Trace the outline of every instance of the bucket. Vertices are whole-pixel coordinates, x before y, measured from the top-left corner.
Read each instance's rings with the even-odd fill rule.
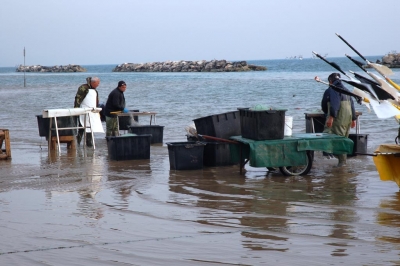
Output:
[[[284,132],[284,136],[291,136],[292,134],[293,117],[291,116],[285,116],[285,123]]]

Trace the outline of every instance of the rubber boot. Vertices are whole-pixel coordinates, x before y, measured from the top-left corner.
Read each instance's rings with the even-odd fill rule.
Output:
[[[78,132],[77,137],[76,135],[77,139],[77,142],[78,146],[79,146],[83,137],[84,130],[83,129],[79,129]]]
[[[339,161],[337,167],[341,167],[346,165],[347,161],[347,154],[342,154],[337,156]]]
[[[88,147],[92,147],[93,146],[92,135],[91,133],[86,133],[86,144]]]

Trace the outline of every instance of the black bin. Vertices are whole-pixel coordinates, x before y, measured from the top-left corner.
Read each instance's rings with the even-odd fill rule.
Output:
[[[106,137],[107,141],[108,150],[109,158],[112,160],[125,160],[146,159],[150,159],[150,141],[151,135],[140,135],[126,134],[119,136],[112,136]]]
[[[118,116],[119,130],[129,130],[129,128],[133,123],[133,121],[139,122],[138,117],[139,116]],[[139,110],[128,110],[131,112],[139,112]]]
[[[236,136],[241,135],[240,119],[238,111],[229,112],[218,114],[212,115],[195,119],[193,120],[195,124],[197,133],[199,134],[217,137],[227,139],[232,136]]]
[[[251,110],[248,108],[238,108],[240,113],[241,133],[242,137],[254,140],[265,140],[282,139],[284,138],[285,116],[286,109],[277,110],[279,109],[271,110]]]
[[[224,142],[206,142],[206,144],[204,148],[204,155],[203,162],[204,166],[224,166],[233,165],[239,163],[239,160],[235,161],[231,158],[230,145],[234,145],[236,144],[231,144]]]
[[[54,118],[45,118],[44,119],[42,115],[36,115],[38,124],[39,134],[40,137],[44,137],[48,138],[49,133],[50,119],[53,119],[52,127],[55,128],[55,125]],[[78,124],[78,122],[79,116],[67,116],[63,117],[57,117],[57,124],[58,128],[75,127],[80,124]],[[69,129],[65,130],[58,130],[59,136],[73,136],[77,135],[77,129]],[[51,133],[53,135],[51,136],[56,136],[56,131],[53,129]]]
[[[367,153],[367,144],[368,134],[349,134],[349,138],[354,142],[353,150],[352,154],[348,154],[348,157],[357,156],[356,152],[359,153]]]
[[[140,135],[144,134],[148,134],[152,135],[151,140],[151,144],[158,143],[163,143],[163,132],[164,126],[154,125],[139,125],[137,126],[129,126],[129,132],[132,133]]]
[[[203,168],[203,155],[205,143],[199,142],[189,141],[187,142],[177,142],[167,143],[169,156],[170,168],[172,170],[194,170]]]
[[[325,115],[322,113],[305,113],[306,129],[306,133],[322,133],[324,130],[324,128],[326,120]]]

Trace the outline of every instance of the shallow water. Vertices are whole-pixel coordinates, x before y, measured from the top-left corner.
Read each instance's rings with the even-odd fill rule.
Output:
[[[247,167],[243,174],[239,174],[239,166],[207,167],[202,170],[184,171],[170,171],[166,142],[186,141],[184,127],[195,118],[261,104],[289,109],[286,113],[294,117],[293,132],[305,132],[304,113],[318,111],[320,98],[325,87],[311,80],[316,75],[326,76],[332,71],[322,68],[308,69],[283,60],[263,63],[272,66],[269,71],[256,73],[111,73],[99,67],[88,73],[80,74],[33,74],[28,76],[28,88],[21,87],[21,75],[4,72],[0,74],[0,96],[3,103],[0,108],[1,128],[9,128],[11,137],[12,159],[0,161],[0,234],[3,240],[0,245],[0,260],[2,265],[267,265],[274,263],[280,265],[399,265],[400,190],[394,182],[381,182],[370,155],[349,158],[346,168],[333,168],[337,161],[324,159],[318,152],[309,175],[300,177],[284,177],[280,172],[268,173],[266,169]],[[129,108],[158,112],[157,123],[164,126],[164,144],[152,145],[150,160],[116,161],[109,160],[104,134],[96,134],[96,150],[79,148],[70,152],[63,144],[60,155],[56,152],[48,153],[46,139],[39,137],[35,115],[48,108],[70,108],[77,88],[87,75],[98,75],[102,81],[99,90],[102,101],[120,78],[129,84],[126,96]],[[357,106],[357,110],[363,112],[361,119],[361,133],[368,134],[368,151],[372,152],[380,143],[393,143],[398,129],[394,119],[380,120],[362,106]]]

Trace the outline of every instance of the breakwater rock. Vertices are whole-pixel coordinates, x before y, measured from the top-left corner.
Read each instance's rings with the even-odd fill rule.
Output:
[[[390,68],[400,68],[400,53],[388,53],[388,54],[382,57],[382,62],[378,62]]]
[[[134,63],[126,63],[118,65],[113,69],[113,72],[229,72],[252,71],[264,71],[268,69],[263,66],[258,66],[249,64],[245,61],[232,62],[224,60],[214,60],[208,61],[204,60],[198,61],[167,61],[163,62],[141,63],[140,64]]]
[[[78,65],[72,65],[46,66],[36,65],[30,66],[26,66],[20,65],[16,70],[16,72],[65,72],[86,72],[86,69]]]

